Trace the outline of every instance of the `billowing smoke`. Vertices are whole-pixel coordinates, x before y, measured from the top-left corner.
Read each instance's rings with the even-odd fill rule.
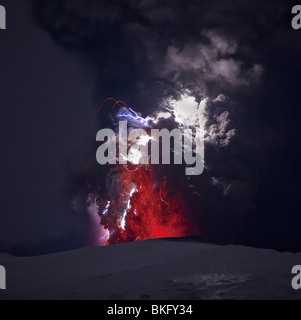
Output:
[[[174,205],[187,210],[186,218],[194,224],[178,234],[200,232],[203,237],[213,240],[236,241],[244,231],[245,219],[251,215],[255,208],[253,201],[260,179],[257,168],[261,165],[254,157],[255,153],[264,152],[264,143],[258,143],[264,127],[252,127],[248,121],[250,117],[256,118],[256,110],[247,100],[252,101],[251,93],[259,89],[266,70],[260,54],[264,49],[258,30],[269,35],[284,10],[280,0],[271,7],[261,1],[248,2],[239,0],[229,1],[126,0],[104,1],[82,0],[50,0],[37,2],[36,9],[41,23],[50,33],[55,41],[66,48],[82,52],[94,62],[99,71],[94,91],[96,110],[107,97],[120,98],[126,102],[141,120],[161,114],[171,114],[172,121],[166,116],[159,119],[157,126],[178,127],[201,126],[205,132],[205,172],[201,176],[187,177],[176,167],[164,168],[164,181],[159,181],[160,173],[154,172],[154,182],[164,185],[165,198],[171,200],[180,197],[180,204]],[[103,219],[102,224],[115,235],[115,241],[136,240],[129,234],[125,240],[113,224],[125,227],[124,212],[138,215],[132,207],[131,198],[138,198],[140,193],[134,173],[126,187],[122,182],[122,171],[96,165],[94,153],[79,170],[72,170],[72,190],[75,200],[82,194],[84,205],[98,210]],[[100,127],[113,127],[118,114],[111,116],[107,110],[98,112]],[[104,230],[103,238],[108,237],[108,232]]]

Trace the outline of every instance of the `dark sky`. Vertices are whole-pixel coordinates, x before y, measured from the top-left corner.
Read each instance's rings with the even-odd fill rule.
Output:
[[[1,165],[0,240],[0,251],[17,245],[16,251],[36,250],[41,247],[51,251],[51,241],[60,242],[55,249],[78,246],[83,234],[87,234],[86,223],[83,218],[74,214],[66,203],[63,194],[66,182],[65,164],[75,153],[84,152],[94,138],[96,129],[95,115],[91,106],[91,97],[95,76],[91,64],[57,46],[46,32],[36,26],[33,21],[33,15],[30,1],[3,1],[7,12],[7,30],[1,31],[0,36],[1,47],[0,56],[1,135],[2,139]]]
[[[202,195],[199,207],[211,241],[231,242],[285,250],[301,250],[300,175],[300,123],[301,30],[291,29],[291,2],[277,0],[268,2],[235,0],[231,1],[120,1],[65,0],[37,1],[3,1],[7,14],[7,30],[0,31],[0,82],[2,155],[0,162],[2,170],[0,213],[0,249],[19,254],[33,254],[73,248],[91,243],[89,222],[85,216],[73,212],[66,197],[68,166],[91,149],[98,127],[97,107],[104,99],[111,96],[125,100],[145,115],[155,110],[161,99],[168,97],[178,98],[186,89],[197,99],[206,96],[211,100],[207,127],[224,124],[216,118],[226,111],[231,121],[229,129],[235,129],[236,133],[229,144],[224,145],[214,136],[206,148],[207,171],[200,177],[192,179],[192,183]],[[223,102],[214,102],[219,93],[226,97]]]

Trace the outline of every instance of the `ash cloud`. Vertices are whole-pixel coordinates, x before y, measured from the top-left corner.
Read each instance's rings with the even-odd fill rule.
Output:
[[[93,55],[100,68],[99,80],[95,95],[99,98],[113,92],[131,100],[132,104],[142,109],[151,105],[155,108],[154,97],[158,100],[168,94],[177,95],[181,90],[189,88],[199,95],[208,94],[218,95],[228,88],[239,90],[241,86],[247,87],[259,81],[264,69],[254,49],[254,43],[257,39],[256,29],[261,28],[268,31],[275,18],[274,13],[277,7],[271,10],[259,0],[247,5],[244,1],[232,1],[225,4],[220,1],[203,1],[199,3],[192,1],[163,1],[83,1],[46,1],[37,5],[40,21],[49,30],[56,41],[67,47],[87,51]]]
[[[99,71],[94,93],[95,105],[111,95],[126,101],[145,117],[161,107],[169,99],[179,100],[187,92],[199,103],[206,98],[206,172],[202,176],[190,178],[189,183],[194,196],[192,203],[199,223],[206,226],[208,237],[213,240],[256,244],[256,230],[249,231],[247,226],[253,225],[263,234],[268,226],[265,210],[271,211],[275,209],[269,189],[272,183],[273,170],[280,169],[274,160],[286,163],[279,151],[284,143],[274,124],[281,123],[278,113],[280,107],[277,86],[289,91],[285,84],[277,81],[281,75],[273,69],[281,59],[276,56],[270,59],[276,48],[283,50],[287,44],[284,40],[276,41],[278,35],[292,37],[289,31],[283,31],[289,8],[284,1],[274,1],[273,5],[259,1],[186,1],[169,0],[165,1],[148,0],[138,1],[51,0],[36,3],[36,11],[39,22],[52,36],[57,43],[71,50],[79,51],[94,62]],[[264,216],[263,227],[258,226],[260,213]],[[263,237],[259,245],[269,245],[269,240]],[[260,191],[267,196],[267,206],[261,198]],[[99,123],[110,125],[100,115]],[[273,114],[269,112],[272,104],[277,111]],[[275,215],[281,221],[281,210]],[[100,171],[91,165],[91,172]],[[283,182],[290,179],[282,175]],[[179,175],[174,172],[170,175]]]

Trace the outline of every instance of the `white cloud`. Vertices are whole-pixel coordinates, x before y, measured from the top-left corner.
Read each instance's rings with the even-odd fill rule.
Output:
[[[182,49],[175,46],[169,46],[167,50],[165,64],[162,73],[170,79],[177,82],[182,81],[184,85],[187,79],[193,80],[197,83],[204,83],[207,81],[214,81],[222,85],[229,85],[234,87],[241,86],[247,86],[259,80],[263,72],[263,67],[259,64],[254,64],[248,69],[240,59],[235,59],[234,56],[238,51],[238,43],[228,36],[227,38],[214,30],[206,30],[201,33],[209,40],[209,44],[194,43],[186,44]]]

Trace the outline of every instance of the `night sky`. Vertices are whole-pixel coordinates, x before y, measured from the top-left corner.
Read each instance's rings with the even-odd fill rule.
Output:
[[[95,137],[98,130],[109,125],[106,118],[98,112],[99,105],[109,96],[124,100],[144,116],[151,114],[167,98],[179,99],[185,91],[199,101],[206,97],[209,102],[206,129],[213,130],[205,149],[206,171],[200,176],[192,177],[190,182],[199,197],[194,203],[194,219],[206,232],[208,241],[240,244],[292,251],[301,251],[300,170],[300,123],[301,30],[292,30],[291,23],[293,2],[276,0],[267,2],[235,0],[227,1],[158,0],[104,1],[82,0],[11,1],[1,0],[7,11],[7,30],[0,30],[0,85],[2,150],[1,155],[0,250],[19,255],[40,254],[92,245],[95,224],[88,215],[72,207],[71,202],[93,178],[91,172],[82,163],[95,165]]]

